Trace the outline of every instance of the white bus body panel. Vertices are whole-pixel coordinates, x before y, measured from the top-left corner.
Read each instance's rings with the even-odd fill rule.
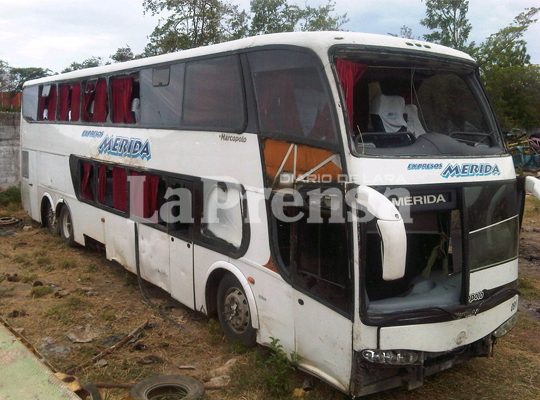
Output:
[[[449,351],[461,346],[472,343],[490,334],[517,312],[518,295],[489,310],[474,316],[448,322],[414,325],[386,327],[381,328],[379,336],[380,349],[384,350],[401,349],[432,352],[438,352]]]
[[[39,213],[38,191],[37,164],[37,151],[27,150],[28,154],[28,177],[22,177],[21,188],[22,203],[24,209],[34,220],[39,221],[41,220]]]
[[[301,292],[294,290],[295,299],[294,304],[294,321],[296,336],[296,351],[300,357],[299,367],[327,381],[342,391],[348,391],[351,376],[352,350],[352,321],[341,315]]]
[[[194,300],[194,288],[193,243],[175,237],[171,237],[169,242],[170,278],[170,290],[171,296],[179,301],[183,304],[192,309],[195,307]]]
[[[470,275],[469,292],[470,294],[477,293],[486,289],[487,290],[499,287],[511,282],[517,281],[518,277],[518,258],[509,262],[495,266],[472,272]]]
[[[141,276],[146,280],[160,287],[170,293],[170,287],[171,283],[170,274],[170,258],[169,245],[170,237],[167,232],[163,232],[155,228],[142,224],[138,224],[139,246],[139,257]]]
[[[463,183],[474,182],[480,184],[492,181],[515,180],[515,170],[511,155],[480,158],[449,158],[424,159],[418,158],[410,159],[395,159],[368,157],[349,157],[350,167],[350,178],[352,182],[367,185],[388,185],[400,187],[400,185],[421,185],[451,183]],[[488,164],[492,167],[496,165],[499,173],[493,173],[480,176],[467,175],[462,166],[472,165]],[[462,174],[446,174],[448,166],[453,167],[458,166]],[[433,166],[423,169],[412,169],[418,165]]]

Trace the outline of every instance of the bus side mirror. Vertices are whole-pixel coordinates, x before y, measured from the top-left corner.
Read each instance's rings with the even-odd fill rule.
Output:
[[[367,211],[377,219],[377,226],[382,242],[382,276],[385,281],[390,281],[402,278],[405,274],[407,246],[407,240],[404,222],[399,212],[389,199],[377,191],[367,186],[359,186],[356,191],[356,201],[367,209]]]
[[[533,194],[536,198],[540,200],[540,180],[531,176],[527,176],[525,179],[525,190],[528,192]]]

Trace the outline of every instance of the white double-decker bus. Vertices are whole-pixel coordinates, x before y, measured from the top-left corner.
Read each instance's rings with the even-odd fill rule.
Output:
[[[462,52],[414,40],[348,32],[322,32],[267,35],[129,62],[67,73],[28,82],[24,87],[21,131],[22,189],[24,210],[72,246],[96,241],[104,245],[107,257],[162,288],[188,307],[209,315],[217,315],[228,339],[248,345],[267,345],[276,337],[285,351],[299,354],[299,367],[355,397],[402,385],[411,389],[422,385],[424,377],[472,357],[490,355],[495,339],[506,334],[517,322],[518,235],[525,188],[538,195],[537,179],[516,180],[514,168],[473,60]]]

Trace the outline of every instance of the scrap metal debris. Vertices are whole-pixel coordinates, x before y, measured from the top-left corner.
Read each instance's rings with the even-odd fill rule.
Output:
[[[73,374],[83,368],[95,363],[106,356],[114,352],[120,348],[124,345],[136,335],[140,331],[144,329],[148,326],[148,321],[146,321],[136,328],[122,339],[121,341],[109,348],[103,351],[90,360],[86,362],[67,371],[68,374]]]

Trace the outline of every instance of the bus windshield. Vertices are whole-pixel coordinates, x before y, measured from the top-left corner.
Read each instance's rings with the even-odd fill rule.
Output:
[[[447,155],[460,156],[491,155],[501,153],[503,146],[481,87],[473,65],[446,62],[436,59],[416,59],[408,56],[368,53],[339,53],[335,61],[336,68],[343,90],[348,109],[350,126],[353,137],[353,153],[371,155],[400,156],[434,156]]]

